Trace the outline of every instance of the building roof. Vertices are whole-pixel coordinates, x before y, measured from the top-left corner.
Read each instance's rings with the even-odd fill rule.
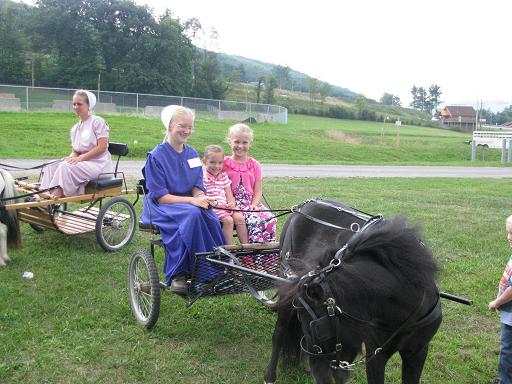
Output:
[[[441,113],[442,115],[447,116],[454,117],[458,116],[475,118],[476,114],[475,109],[471,106],[446,106],[442,109]]]

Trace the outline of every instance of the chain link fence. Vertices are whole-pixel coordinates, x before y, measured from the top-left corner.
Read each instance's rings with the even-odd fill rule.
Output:
[[[181,105],[195,110],[196,118],[208,120],[223,120],[261,122],[269,122],[287,124],[288,110],[283,107],[275,105],[184,97],[146,94],[103,91],[91,91],[97,96],[97,103],[94,109],[95,113],[112,113],[144,115],[154,117],[159,116],[162,109],[169,104]],[[23,111],[72,112],[72,97],[76,89],[34,87],[6,85],[0,85],[0,111]]]

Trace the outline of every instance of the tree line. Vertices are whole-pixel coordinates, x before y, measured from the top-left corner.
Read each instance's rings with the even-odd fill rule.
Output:
[[[211,42],[217,38],[214,28],[205,39],[205,48],[198,48],[193,43],[198,37],[206,34],[197,18],[182,20],[174,17],[170,10],[155,18],[148,7],[137,5],[130,0],[37,0],[33,6],[6,0],[0,0],[0,83],[39,86],[100,89],[115,91],[174,95],[218,99],[224,99],[232,83],[247,81],[243,64],[235,66],[219,62],[217,53],[206,48],[207,39]],[[277,87],[292,90],[298,85],[290,75],[291,68],[277,65],[268,74],[257,78],[257,102],[274,103],[274,91]],[[330,85],[308,77],[308,90],[312,102],[319,100],[323,103],[331,90]]]
[[[191,40],[202,28],[197,18],[183,21],[173,17],[170,9],[156,19],[147,6],[138,6],[131,1],[115,0],[39,0],[32,6],[5,0],[0,0],[0,82],[30,85],[96,89],[101,83],[101,88],[116,91],[177,95],[222,99],[227,89],[227,83],[221,78],[216,53],[196,49]]]

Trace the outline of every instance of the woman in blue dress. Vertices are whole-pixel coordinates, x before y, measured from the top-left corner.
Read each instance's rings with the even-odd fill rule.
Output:
[[[203,175],[202,164],[197,152],[186,143],[193,130],[194,114],[192,110],[179,106],[168,106],[162,110],[161,118],[167,132],[166,136],[162,144],[156,146],[148,155],[143,171],[146,181],[146,186],[149,191],[145,199],[143,212],[141,218],[144,224],[151,223],[159,228],[166,252],[166,259],[164,265],[164,272],[171,291],[185,295],[188,291],[187,280],[194,267],[195,253],[209,251],[225,242],[219,219],[210,207],[211,199],[207,196],[203,183]]]

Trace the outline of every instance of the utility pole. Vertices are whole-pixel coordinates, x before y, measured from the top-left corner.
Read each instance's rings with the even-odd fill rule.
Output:
[[[34,54],[32,54],[31,67],[31,82],[32,88],[34,87],[35,83],[35,59]]]
[[[99,70],[98,74],[98,78],[97,93],[97,102],[101,101],[100,100],[100,87],[101,77],[101,73]]]

